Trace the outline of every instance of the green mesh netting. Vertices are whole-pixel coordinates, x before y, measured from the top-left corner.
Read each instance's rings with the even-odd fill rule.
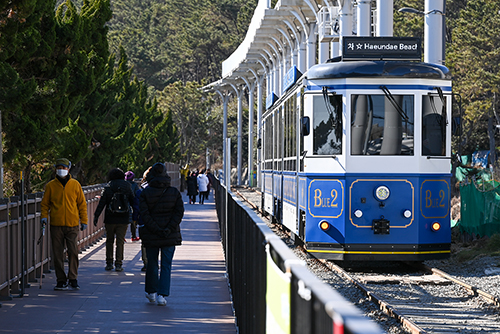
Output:
[[[455,173],[456,178],[458,182],[463,182],[471,178],[472,174],[478,179],[486,180],[488,181],[492,179],[490,170],[483,168],[476,168],[472,167],[472,162],[473,160],[471,155],[462,155],[461,158],[462,164],[466,166],[471,166],[471,167],[457,167]]]
[[[496,233],[500,233],[500,183],[494,180],[488,180],[481,179],[468,184],[463,184],[460,186],[461,206],[461,210],[460,229],[464,232],[481,236],[491,236]]]
[[[457,181],[461,182],[467,179],[469,169],[464,167],[457,167],[456,170],[455,174]],[[467,155],[465,155],[461,156],[462,165],[470,165],[471,161],[472,161],[472,157]]]

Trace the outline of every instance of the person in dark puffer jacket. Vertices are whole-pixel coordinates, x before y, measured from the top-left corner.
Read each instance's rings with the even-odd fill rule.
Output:
[[[139,228],[140,237],[146,250],[147,261],[145,289],[146,296],[150,302],[163,306],[166,305],[165,297],[169,296],[170,292],[171,270],[175,246],[181,245],[182,241],[180,226],[184,213],[184,208],[182,196],[178,189],[171,186],[171,180],[163,163],[155,163],[151,168],[147,176],[148,187],[142,191],[139,200],[139,208],[143,226]],[[160,278],[158,274],[158,255],[161,250],[161,263]]]
[[[113,250],[115,235],[116,237],[116,252],[115,271],[123,271],[124,245],[125,237],[129,222],[129,213],[115,213],[110,211],[108,204],[110,203],[114,193],[120,191],[126,195],[132,207],[134,200],[134,195],[132,191],[130,183],[125,180],[125,174],[120,168],[114,168],[109,172],[108,177],[109,183],[104,187],[97,207],[94,214],[94,225],[97,226],[99,217],[105,207],[105,216],[104,221],[106,232],[106,265],[105,270],[113,270]]]

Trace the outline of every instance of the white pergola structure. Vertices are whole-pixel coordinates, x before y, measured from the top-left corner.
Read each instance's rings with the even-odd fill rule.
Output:
[[[284,78],[287,72],[295,66],[302,74],[317,63],[322,63],[341,54],[341,41],[343,36],[392,36],[393,28],[393,0],[279,0],[273,9],[270,0],[259,0],[245,38],[236,50],[222,65],[222,78],[204,87],[205,90],[218,92],[222,100],[224,116],[223,132],[224,170],[226,170],[227,109],[229,97],[234,95],[238,100],[237,174],[237,185],[242,185],[242,155],[243,113],[242,104],[245,90],[248,90],[249,102],[248,161],[248,185],[261,187],[260,172],[261,148],[257,147],[257,184],[252,184],[254,141],[254,129],[256,125],[257,138],[261,138],[261,121],[264,108],[264,101],[281,97]],[[433,14],[432,8],[444,9],[444,0],[426,0],[426,17]],[[257,124],[254,124],[254,95],[257,99]],[[437,44],[442,45],[441,39]]]

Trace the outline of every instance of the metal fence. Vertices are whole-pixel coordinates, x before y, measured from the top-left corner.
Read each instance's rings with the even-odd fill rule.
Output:
[[[376,324],[367,318],[355,307],[329,286],[323,283],[308,270],[304,262],[296,257],[292,252],[255,213],[229,192],[216,181],[215,187],[217,211],[236,319],[240,334],[266,333],[317,334],[376,334],[384,332]]]
[[[50,270],[51,251],[50,242],[50,228],[46,229],[42,240],[42,230],[40,221],[41,213],[41,201],[44,193],[37,193],[24,195],[24,199],[20,196],[0,199],[0,297],[7,300],[13,296],[23,296],[24,288],[28,287],[30,282],[35,282],[45,272]],[[79,250],[84,250],[93,244],[104,235],[103,223],[96,227],[90,223],[88,228],[84,231],[80,231],[78,239]],[[97,206],[103,185],[82,187],[84,192],[87,203],[87,210],[89,221],[93,222],[93,214]]]

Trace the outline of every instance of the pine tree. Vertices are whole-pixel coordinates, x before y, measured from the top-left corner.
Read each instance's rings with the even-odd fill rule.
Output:
[[[112,17],[108,0],[85,1],[79,13],[70,0],[63,2],[55,12],[55,1],[33,0],[3,6],[4,23],[0,25],[1,46],[0,59],[0,71],[9,79],[0,88],[0,106],[2,113],[4,140],[4,164],[15,173],[24,169],[26,177],[26,191],[30,192],[30,180],[31,168],[40,162],[53,160],[59,153],[54,150],[59,144],[60,129],[72,123],[79,116],[74,112],[82,102],[96,88],[109,55],[106,36],[107,32],[106,22]],[[68,159],[74,158],[69,154]]]
[[[498,96],[500,83],[500,19],[498,12],[500,1],[470,0],[460,13],[459,17],[452,24],[452,39],[447,57],[447,65],[452,69],[453,77],[454,92],[461,95],[465,107],[464,124],[464,134],[467,140],[463,153],[471,153],[478,149],[489,149],[495,146],[493,133],[488,134],[487,125],[490,118],[496,118],[494,123],[498,124],[500,121]]]

